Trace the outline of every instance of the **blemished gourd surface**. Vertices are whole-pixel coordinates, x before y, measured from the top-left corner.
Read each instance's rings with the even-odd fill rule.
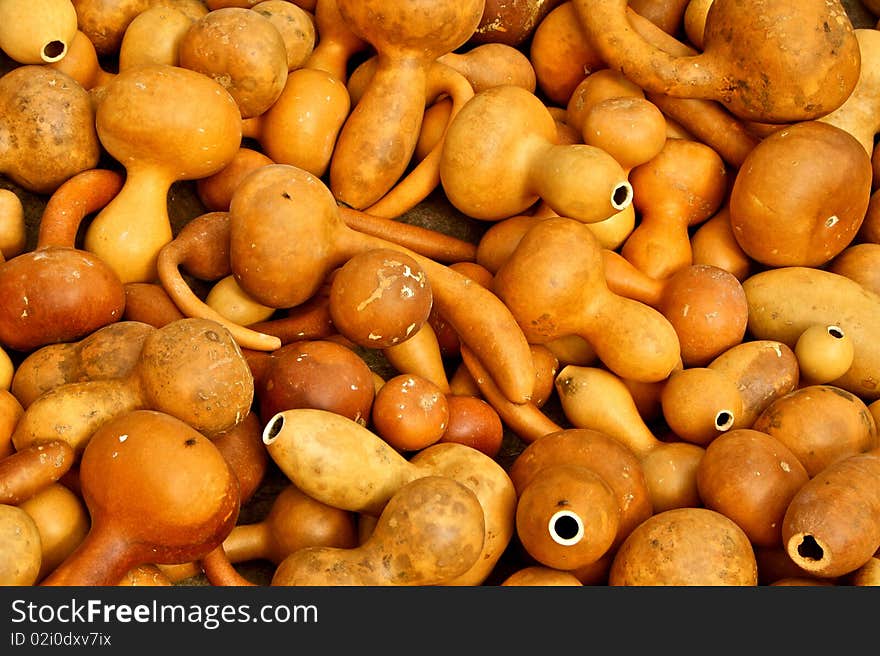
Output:
[[[502,0],[267,1],[235,0],[0,0],[0,585],[505,586],[877,585],[880,521],[880,153],[872,147],[880,130],[880,6],[852,1],[506,2]],[[127,488],[139,489],[139,504],[119,502]]]

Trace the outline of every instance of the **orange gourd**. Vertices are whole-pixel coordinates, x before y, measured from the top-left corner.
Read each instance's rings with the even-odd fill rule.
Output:
[[[628,22],[626,0],[574,1],[574,5],[588,38],[610,67],[625,70],[632,80],[647,90],[679,97],[719,100],[736,116],[759,122],[782,123],[814,119],[838,108],[855,88],[860,68],[860,53],[853,27],[841,3],[820,1],[788,3],[753,0],[747,3],[725,0],[715,0],[707,14],[701,53],[693,56],[674,56],[653,45],[638,34]],[[794,42],[800,44],[796,51],[785,46]]]
[[[665,32],[675,35],[681,29],[685,11],[691,0],[666,0],[659,2],[655,0],[629,0],[628,5],[632,10],[653,23]]]
[[[178,180],[204,177],[220,170],[236,153],[241,143],[241,121],[236,102],[222,86],[207,76],[185,68],[160,64],[149,64],[122,71],[105,87],[95,117],[98,134],[104,148],[126,167],[126,179],[121,191],[91,222],[84,237],[84,247],[106,261],[123,282],[150,282],[156,280],[156,261],[159,252],[173,237],[166,198],[172,183]]]
[[[195,21],[201,19],[204,14],[195,17],[187,13],[184,8],[171,3],[153,5],[133,18],[123,34],[118,53],[118,72],[142,64],[155,64],[180,65],[180,44]]]
[[[509,307],[530,343],[544,343],[559,336],[577,334],[589,341],[604,364],[621,376],[643,381],[656,381],[666,378],[680,360],[680,346],[674,329],[667,319],[651,306],[611,292],[605,282],[601,251],[591,231],[582,222],[562,217],[540,220],[521,239],[513,252],[496,273],[493,288],[501,300]]]
[[[263,0],[250,7],[255,11],[267,17],[281,34],[287,56],[287,64],[288,72],[300,68],[310,57],[317,40],[317,33],[313,14],[293,3],[286,0]]]
[[[463,213],[475,219],[495,221],[522,213],[540,199],[558,214],[591,223],[603,220],[624,209],[631,203],[632,190],[624,171],[611,155],[597,147],[584,144],[556,144],[556,123],[551,113],[537,96],[515,85],[502,85],[479,92],[461,109],[448,126],[440,164],[441,185],[450,202]]]
[[[756,265],[752,259],[744,252],[736,239],[730,220],[728,203],[724,203],[720,209],[711,217],[699,225],[690,237],[693,264],[712,265],[729,272],[741,282],[752,273]]]
[[[867,406],[860,398],[847,391],[828,384],[810,384],[798,388],[776,399],[766,407],[753,423],[753,428],[769,434],[787,446],[801,462],[811,477],[817,475],[822,469],[843,458],[873,449],[880,445],[876,423]]]
[[[72,0],[77,14],[79,29],[87,35],[94,45],[99,56],[113,55],[118,54],[121,42],[128,26],[136,16],[149,8],[152,0]]]
[[[699,142],[686,139],[667,139],[657,155],[632,169],[629,178],[633,191],[633,203],[640,216],[640,221],[621,247],[620,253],[638,268],[653,278],[666,278],[693,262],[689,230],[714,215],[726,197],[728,186],[727,172],[723,160],[713,149]]]
[[[729,198],[729,215],[735,238],[746,254],[761,264],[774,267],[789,266],[817,267],[826,263],[850,244],[861,226],[870,199],[872,174],[870,159],[861,145],[850,133],[831,124],[818,121],[804,121],[777,131],[764,139],[751,151],[734,179]]]
[[[744,531],[753,545],[764,547],[778,547],[782,545],[782,520],[788,506],[794,496],[810,477],[800,460],[784,443],[761,431],[752,429],[735,429],[717,437],[709,444],[697,470],[697,486],[704,506],[731,518]]]
[[[816,324],[805,329],[795,343],[794,350],[798,363],[802,385],[828,383],[842,376],[852,365],[854,354],[854,347],[851,339],[842,329],[834,325]]]
[[[564,106],[568,103],[575,89],[585,77],[598,70],[606,69],[607,65],[593,46],[584,36],[582,28],[571,1],[564,1],[548,12],[535,29],[529,44],[529,56],[536,73],[537,88],[553,103]]]
[[[880,451],[875,450],[854,454],[830,464],[815,475],[799,489],[789,504],[782,522],[782,538],[785,551],[798,566],[814,576],[833,577],[851,573],[866,564],[880,547]]]
[[[757,562],[747,535],[735,522],[719,512],[706,508],[696,507],[672,509],[657,513],[646,520],[633,531],[617,552],[609,570],[608,584],[612,586],[754,586],[758,584]]]
[[[663,385],[660,394],[660,404],[663,417],[670,429],[683,440],[705,446],[733,427],[742,412],[742,397],[735,381],[717,370],[707,367],[688,367],[673,372]]]
[[[243,118],[260,115],[272,106],[284,88],[288,72],[287,53],[283,37],[273,22],[262,13],[251,9],[228,7],[214,10],[193,22],[181,39],[178,46],[179,67],[203,74],[224,88],[234,100]]]
[[[504,84],[513,84],[532,92],[536,90],[536,77],[533,65],[527,56],[520,50],[510,45],[499,42],[489,42],[471,48],[464,52],[451,51],[438,57],[437,61],[452,68],[464,76],[471,85],[475,93],[487,88]]]
[[[827,270],[847,277],[857,282],[867,289],[876,294],[880,294],[880,253],[880,243],[866,242],[853,243],[832,259],[827,266]]]
[[[380,437],[397,450],[404,453],[418,451],[438,442],[447,429],[450,413],[447,397],[443,390],[429,379],[415,374],[402,373],[389,378],[376,392],[371,411],[371,427]]]
[[[131,567],[151,563],[179,563],[199,558],[222,542],[236,523],[240,507],[237,479],[220,453],[208,438],[186,423],[167,414],[149,410],[135,410],[112,419],[98,429],[83,452],[79,470],[82,494],[92,520],[89,532],[79,545],[41,584],[54,586],[93,585],[115,585]]]
[[[390,2],[337,0],[338,12],[354,33],[370,44],[377,53],[378,65],[365,92],[342,126],[329,167],[329,186],[336,198],[349,206],[360,209],[370,206],[385,194],[403,174],[413,155],[423,114],[427,69],[436,58],[461,46],[472,34],[479,21],[483,7],[482,0],[427,2],[416,0]]]
[[[100,61],[93,45],[87,36],[78,29],[68,46],[67,51],[62,58],[48,65],[53,68],[69,75],[74,79],[85,89],[90,91],[98,88],[110,81],[114,77],[115,73],[105,70]]]

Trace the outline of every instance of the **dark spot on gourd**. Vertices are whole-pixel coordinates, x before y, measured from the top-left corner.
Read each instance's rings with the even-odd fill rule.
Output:
[[[827,33],[829,33],[832,31],[830,26],[827,21],[824,21],[822,26],[824,31]]]
[[[196,439],[194,438],[188,438],[185,442],[184,444],[188,447],[190,446],[194,446],[196,443]]]
[[[214,331],[210,330],[205,332],[205,336],[209,341],[218,342],[220,341],[220,336]]]
[[[287,200],[291,200],[291,197],[289,193],[287,192],[282,192],[281,197]]]
[[[855,395],[848,391],[834,386],[827,386],[826,390],[838,395],[848,401],[853,402],[855,399]]]

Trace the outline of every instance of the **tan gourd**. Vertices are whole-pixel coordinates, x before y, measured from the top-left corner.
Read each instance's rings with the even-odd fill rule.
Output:
[[[63,440],[80,455],[96,429],[112,418],[136,409],[155,409],[168,413],[209,435],[222,433],[244,420],[253,400],[253,377],[239,348],[225,328],[213,321],[195,318],[185,318],[154,331],[146,337],[138,359],[128,374],[120,378],[66,383],[49,389],[30,404],[16,426],[12,439],[18,450],[50,440]]]
[[[441,476],[426,476],[407,483],[394,493],[382,511],[374,528],[367,539],[358,546],[348,549],[333,547],[305,547],[288,556],[276,568],[271,582],[272,586],[325,586],[329,585],[360,586],[443,585],[469,571],[481,557],[485,533],[485,522],[480,502],[472,490],[452,478]]]
[[[697,470],[697,483],[701,500],[705,506],[730,518],[745,532],[752,544],[763,547],[777,547],[782,545],[782,520],[788,506],[796,492],[809,480],[810,476],[795,454],[782,442],[762,431],[751,429],[735,429],[717,437],[709,444]]]
[[[729,214],[734,236],[745,253],[758,262],[771,267],[790,266],[817,267],[827,262],[849,245],[861,226],[870,199],[872,175],[870,159],[856,138],[841,128],[818,121],[804,121],[782,129],[765,138],[751,151],[734,179],[729,198]]]
[[[480,557],[473,567],[455,579],[454,584],[471,585],[484,581],[496,564],[514,535],[516,493],[508,474],[495,460],[475,449],[457,443],[440,443],[429,446],[407,459],[367,428],[349,419],[327,411],[311,409],[295,409],[282,412],[266,421],[263,440],[270,455],[287,477],[306,494],[335,507],[378,516],[396,491],[407,483],[428,476],[448,476],[466,485],[477,495],[485,514],[486,537]],[[332,468],[324,469],[320,477],[314,476],[316,462],[334,463]]]
[[[0,192],[0,257],[0,263],[22,253],[26,246],[27,236],[24,215],[24,207],[20,197],[16,192],[10,189],[2,188]]]
[[[755,586],[758,582],[757,564],[751,543],[743,530],[732,520],[722,514],[707,508],[695,507],[672,509],[656,513],[636,528],[616,553],[609,572],[608,584],[612,586]]]
[[[77,32],[77,14],[71,0],[1,0],[0,7],[0,47],[10,58],[21,64],[45,64],[57,61],[64,57]]]
[[[859,28],[854,31],[859,46],[861,63],[859,77],[854,89],[841,106],[830,113],[820,117],[817,120],[831,124],[848,132],[860,142],[869,156],[873,154],[875,137],[880,130],[880,122],[877,118],[878,107],[880,107],[880,78],[877,71],[877,63],[880,56],[880,32],[874,28]]]
[[[727,173],[723,160],[713,149],[700,142],[684,139],[667,139],[658,154],[648,161],[635,167],[628,176],[633,189],[633,203],[640,216],[640,221],[621,247],[620,253],[638,268],[653,278],[666,278],[693,262],[690,240],[690,230],[716,213],[727,195],[728,183]]]
[[[556,388],[564,415],[574,427],[601,431],[618,440],[634,452],[640,461],[651,492],[652,504],[656,512],[672,508],[700,505],[696,486],[695,471],[705,449],[700,445],[673,439],[668,441],[661,440],[652,430],[641,415],[628,387],[618,376],[602,368],[572,365],[561,368],[556,380]]]
[[[815,576],[832,577],[851,573],[868,562],[880,546],[880,451],[875,450],[855,454],[831,464],[815,475],[800,488],[789,504],[783,519],[782,536],[785,551],[798,566]]]
[[[88,92],[70,76],[45,65],[21,65],[10,69],[0,79],[0,173],[26,190],[38,194],[50,194],[72,176],[97,165],[101,152],[101,145],[95,129],[95,114]]]
[[[461,46],[472,34],[480,19],[483,6],[482,0],[468,0],[464,2],[391,2],[336,0],[339,13],[354,33],[370,44],[378,55],[378,65],[365,92],[346,120],[339,134],[329,169],[329,186],[337,199],[356,209],[368,207],[384,195],[403,174],[412,157],[423,115],[427,69],[436,58]]]
[[[166,3],[153,5],[133,18],[123,34],[118,53],[118,72],[142,64],[156,64],[179,65],[180,61],[179,55],[180,43],[196,19],[189,15],[181,8]]]
[[[795,343],[794,350],[798,363],[802,385],[827,383],[840,377],[851,367],[854,355],[854,347],[851,339],[842,329],[834,325],[816,324],[805,329]]]
[[[397,373],[409,373],[418,375],[432,382],[445,394],[451,393],[450,381],[446,371],[446,361],[436,332],[429,320],[422,323],[420,327],[406,340],[381,350],[382,354]]]
[[[632,190],[622,166],[602,149],[584,144],[556,144],[556,123],[544,103],[534,94],[514,85],[502,85],[479,92],[461,109],[448,126],[440,164],[440,178],[443,189],[452,204],[466,215],[479,220],[495,221],[522,213],[537,201],[542,199],[555,213],[588,223],[601,221],[624,209],[631,203]]]
[[[236,102],[222,86],[207,76],[185,68],[151,63],[120,72],[106,87],[96,113],[97,131],[104,148],[126,166],[126,178],[122,190],[92,221],[85,234],[84,247],[106,261],[124,282],[148,282],[156,280],[156,259],[159,252],[173,237],[167,202],[168,192],[174,181],[204,177],[218,171],[230,161],[241,145],[241,120]]]
[[[212,11],[192,23],[178,44],[179,66],[203,74],[223,87],[234,99],[242,118],[260,115],[272,106],[283,90],[288,73],[287,54],[284,40],[275,24],[264,14],[252,9],[229,7]]]
[[[792,391],[774,400],[754,421],[753,428],[769,434],[787,446],[801,462],[811,477],[817,475],[822,469],[843,458],[873,449],[880,445],[876,423],[867,406],[860,398],[849,392],[829,384],[809,384]]]
[[[601,251],[593,234],[583,222],[561,217],[540,220],[521,239],[513,252],[496,273],[493,287],[495,292],[510,309],[530,343],[542,343],[563,335],[578,334],[588,341],[606,366],[623,377],[644,381],[656,381],[666,378],[680,360],[680,346],[674,329],[667,319],[654,308],[610,291],[605,281]]]
[[[256,302],[243,292],[232,275],[228,274],[217,281],[212,285],[205,297],[205,303],[228,321],[243,326],[267,320],[275,313],[276,309]]]
[[[689,0],[685,9],[682,19],[682,27],[688,39],[696,48],[701,49],[703,44],[703,36],[708,11],[714,0]]]
[[[440,62],[449,66],[463,75],[470,83],[475,93],[487,88],[504,84],[513,84],[532,92],[536,90],[536,77],[533,65],[525,53],[513,46],[498,42],[491,42],[476,46],[464,52],[447,52],[436,59]]]
[[[0,504],[0,548],[5,555],[0,564],[0,583],[4,586],[27,586],[35,584],[40,572],[42,552],[39,530],[33,519],[20,507],[9,504]]]
[[[88,585],[114,585],[134,566],[152,563],[180,563],[199,558],[222,542],[237,522],[240,506],[237,479],[224,458],[208,438],[186,423],[167,414],[150,410],[136,410],[115,417],[96,431],[83,453],[79,471],[82,494],[91,518],[89,533],[79,545],[41,584],[55,586]]]
[[[122,178],[117,172],[106,169],[87,169],[69,178],[56,189],[43,207],[35,247],[0,264],[0,342],[15,350],[28,351],[50,344],[81,339],[93,331],[118,321],[121,317],[125,301],[124,289],[118,276],[100,257],[76,247],[78,228],[87,215],[104,207],[117,195],[122,185]]]
[[[42,552],[41,563],[37,581],[41,580],[57,567],[84,539],[90,527],[90,518],[82,499],[72,490],[60,483],[53,483],[17,506],[23,510],[33,519],[39,532]]]
[[[633,30],[627,18],[627,2],[623,0],[604,0],[600,2],[574,0],[574,5],[588,38],[610,67],[625,70],[632,80],[647,90],[684,98],[706,98],[720,101],[735,115],[754,121],[780,123],[814,119],[839,108],[856,85],[860,68],[859,46],[851,23],[841,3],[820,1],[785,3],[756,0],[746,3],[716,0],[708,10],[701,53],[690,57],[674,56],[653,45]],[[796,52],[783,46],[793,41],[800,45]]]
[[[877,374],[880,361],[879,340],[876,333],[880,320],[880,297],[844,276],[816,268],[795,266],[776,268],[754,274],[743,282],[749,305],[749,332],[758,339],[777,340],[792,348],[805,329],[817,323],[838,325],[852,339],[854,350],[853,365],[841,377],[829,382],[855,394],[868,402],[880,398],[880,381]]]
[[[16,367],[10,390],[23,407],[27,407],[44,392],[60,384],[77,381],[120,377],[128,374],[139,356],[144,340],[155,328],[143,322],[125,320],[116,322],[95,330],[80,340],[47,345],[29,353]]]

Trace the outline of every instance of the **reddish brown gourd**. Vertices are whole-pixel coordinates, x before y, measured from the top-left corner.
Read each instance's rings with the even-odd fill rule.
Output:
[[[829,384],[808,384],[781,396],[768,405],[754,421],[753,428],[767,433],[787,446],[801,462],[811,477],[836,461],[880,446],[876,424],[864,401],[852,393]]]
[[[479,23],[469,40],[469,44],[489,44],[496,43],[512,46],[519,46],[528,40],[547,14],[560,4],[562,0],[527,0],[523,2],[518,0],[486,0]]]
[[[574,5],[588,38],[610,67],[624,70],[631,79],[646,90],[678,97],[719,100],[736,116],[759,122],[782,123],[814,119],[838,108],[855,88],[860,69],[860,53],[853,27],[841,3],[821,0],[786,2],[755,0],[746,3],[727,0],[715,0],[707,13],[701,53],[691,56],[674,56],[648,42],[633,29],[628,20],[626,0],[574,0]],[[787,48],[787,44],[799,43],[797,50]]]
[[[360,355],[351,349],[336,342],[324,339],[315,339],[290,343],[267,355],[268,363],[256,383],[256,395],[260,416],[264,424],[280,411],[296,408],[316,408],[330,411],[362,424],[368,423],[375,394],[370,368]]]
[[[430,380],[414,374],[399,374],[390,378],[377,390],[371,412],[371,425],[373,430],[389,444],[396,449],[404,453],[418,451],[439,441],[447,429],[450,414],[446,394],[434,383]]]
[[[28,351],[54,343],[74,341],[121,319],[125,301],[125,293],[120,279],[113,269],[99,257],[76,246],[77,229],[86,216],[106,206],[118,193],[122,185],[122,178],[117,172],[105,169],[89,169],[72,176],[53,192],[43,209],[35,247],[0,264],[0,343],[15,350]]]
[[[824,577],[834,577],[851,573],[869,561],[880,546],[880,451],[874,450],[858,453],[832,463],[815,475],[799,489],[787,508],[782,525],[782,537],[785,551],[797,565],[812,575]]]
[[[238,481],[226,461],[209,439],[186,423],[167,414],[150,410],[136,410],[113,418],[96,431],[83,453],[79,471],[82,494],[91,518],[90,532],[80,544],[41,584],[54,586],[89,585],[115,585],[131,567],[151,563],[180,563],[199,558],[222,542],[236,524],[240,507]]]
[[[87,91],[70,76],[45,65],[22,65],[10,69],[0,79],[0,171],[12,181],[30,192],[41,194],[51,194],[65,181],[76,174],[96,166],[101,152],[101,145],[95,129],[95,113]]]
[[[697,470],[697,484],[701,499],[705,507],[719,512],[734,521],[746,534],[752,544],[763,547],[777,547],[782,545],[782,519],[794,495],[811,478],[798,458],[784,443],[761,431],[752,429],[735,429],[717,437],[709,444]]]

